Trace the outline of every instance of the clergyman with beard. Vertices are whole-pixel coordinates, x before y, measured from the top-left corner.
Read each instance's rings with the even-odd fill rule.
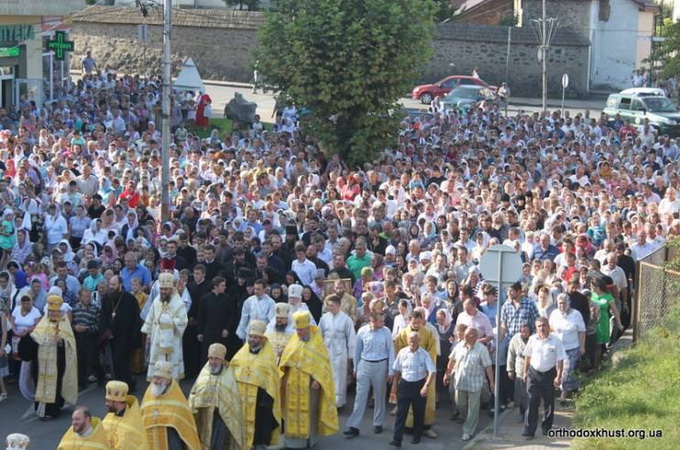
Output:
[[[103,426],[101,426],[100,419],[92,416],[88,408],[84,406],[79,406],[74,411],[72,415],[72,425],[63,436],[56,450],[97,449],[107,450],[111,449],[110,441]]]
[[[173,378],[174,364],[159,359],[153,366],[153,377],[151,383],[147,389],[142,402],[141,411],[144,426],[150,446],[154,449],[165,450],[200,450],[200,444],[193,415],[186,399],[179,385]]]
[[[140,345],[140,313],[137,300],[132,294],[124,290],[120,277],[116,275],[110,278],[107,293],[104,297],[103,301],[101,319],[102,341],[110,348],[112,359],[113,377],[127,384],[134,391],[134,386],[130,366],[133,350]]]
[[[184,365],[182,347],[182,337],[188,323],[188,318],[186,308],[174,285],[174,276],[169,273],[162,273],[159,277],[159,294],[154,300],[141,331],[147,336],[149,352],[149,366],[147,378],[150,382],[153,376],[153,365],[158,361],[168,361],[172,366],[172,379],[184,379]]]
[[[290,305],[286,303],[277,303],[275,306],[275,318],[268,324],[265,336],[271,344],[277,356],[277,362],[290,339],[295,332],[289,319],[290,309]]]
[[[240,398],[240,394],[233,370],[225,359],[227,352],[226,347],[219,343],[213,343],[208,350],[208,361],[201,371],[191,391],[189,398],[189,403],[196,422],[199,438],[203,449],[219,449],[234,448],[245,450],[245,427]]]
[[[142,419],[137,399],[135,396],[128,394],[128,384],[117,380],[112,380],[106,384],[106,390],[105,405],[108,413],[102,421],[102,425],[106,431],[110,442],[111,448],[115,450],[148,450],[149,448],[147,437],[143,427],[140,426]]]

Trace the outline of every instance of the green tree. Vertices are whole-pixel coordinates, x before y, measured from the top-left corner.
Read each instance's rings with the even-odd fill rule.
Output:
[[[452,19],[454,15],[454,11],[451,5],[451,0],[435,0],[435,20],[438,22],[442,22],[448,19]]]
[[[434,5],[431,0],[276,0],[272,10],[266,14],[266,24],[261,28],[260,43],[257,58],[268,83],[281,89],[280,95],[309,111],[303,118],[304,129],[317,139],[327,153],[338,153],[353,165],[371,160],[375,154],[394,142],[398,121],[403,117],[393,113],[399,108],[398,100],[411,89],[419,71],[429,59],[433,31]]]
[[[654,48],[651,55],[644,62],[648,63],[653,66],[661,69],[661,78],[667,78],[680,75],[680,22],[674,23],[666,23],[661,32],[661,35],[664,39],[658,46]]]

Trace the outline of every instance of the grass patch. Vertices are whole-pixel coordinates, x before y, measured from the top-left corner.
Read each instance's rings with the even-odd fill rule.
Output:
[[[210,118],[210,127],[207,129],[192,128],[188,128],[188,131],[193,134],[198,136],[202,139],[207,138],[211,134],[212,129],[217,128],[219,131],[219,136],[221,137],[234,131],[233,127],[233,123],[231,119],[223,118]],[[265,130],[271,132],[273,128],[273,123],[263,122]]]
[[[575,428],[621,430],[627,433],[631,430],[643,430],[647,437],[656,430],[661,430],[663,437],[642,439],[638,437],[612,438],[578,438],[573,440],[573,447],[579,449],[680,449],[680,428],[677,421],[680,415],[680,321],[670,321],[665,329],[650,330],[636,346],[624,351],[625,358],[614,368],[608,367],[586,385],[576,400]]]

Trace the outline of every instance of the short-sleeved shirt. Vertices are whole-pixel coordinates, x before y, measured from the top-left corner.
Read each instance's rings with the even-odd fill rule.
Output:
[[[546,372],[556,367],[558,361],[562,361],[568,358],[561,342],[554,334],[550,334],[547,338],[543,339],[536,335],[532,335],[528,341],[524,351],[524,357],[531,357],[530,364],[535,370],[542,372]]]
[[[488,350],[482,343],[475,342],[472,348],[468,348],[464,341],[458,343],[451,351],[449,358],[455,361],[454,372],[456,390],[475,392],[481,390],[485,379],[485,370],[492,364]]]
[[[395,371],[401,372],[401,376],[405,381],[412,382],[419,381],[425,379],[429,373],[436,373],[436,368],[429,353],[420,346],[414,353],[408,346],[399,351],[394,363],[393,367]]]
[[[505,324],[506,328],[506,334],[508,337],[512,337],[520,331],[520,325],[523,323],[527,323],[532,333],[535,331],[535,321],[539,316],[539,312],[535,303],[526,297],[522,298],[518,307],[515,307],[514,303],[509,299],[503,304],[501,312],[501,322]]]

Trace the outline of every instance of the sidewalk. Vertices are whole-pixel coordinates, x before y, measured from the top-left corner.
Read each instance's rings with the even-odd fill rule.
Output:
[[[465,450],[520,449],[527,450],[553,448],[571,448],[571,439],[565,439],[549,438],[542,435],[539,428],[534,439],[528,440],[521,436],[523,429],[523,424],[520,419],[518,407],[511,410],[506,410],[500,417],[498,437],[494,440],[493,433],[493,422],[476,435],[464,448]],[[574,406],[572,401],[566,406],[562,406],[556,398],[555,411],[555,418],[553,429],[563,428],[572,428],[572,420],[574,413]],[[541,420],[542,408],[539,408],[539,421]]]

